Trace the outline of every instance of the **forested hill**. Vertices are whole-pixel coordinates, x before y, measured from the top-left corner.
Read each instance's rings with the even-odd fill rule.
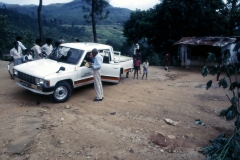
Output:
[[[44,5],[42,8],[42,17],[43,21],[49,22],[51,23],[70,24],[81,25],[85,25],[86,23],[83,17],[84,13],[82,10],[82,7],[87,5],[84,1],[80,0],[74,0],[74,1],[67,3],[55,3],[57,4]],[[131,12],[131,10],[124,8],[118,8],[110,5],[104,10],[109,10],[110,12],[109,16],[106,20],[100,21],[99,20],[97,24],[102,24],[106,25],[111,24],[123,24],[124,21],[128,20]],[[1,7],[7,9],[16,11],[23,14],[28,15],[33,18],[37,18],[37,11],[38,5],[26,5],[8,4],[0,3]]]

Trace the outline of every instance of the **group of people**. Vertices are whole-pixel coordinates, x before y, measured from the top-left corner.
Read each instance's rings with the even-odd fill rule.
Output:
[[[141,54],[139,49],[136,49],[136,55],[135,53],[133,57],[134,71],[134,75],[133,79],[135,79],[135,75],[137,75],[137,80],[138,78],[138,72],[139,70],[141,75]],[[147,59],[146,59],[143,64],[142,67],[143,67],[143,71],[142,80],[146,74],[146,79],[147,81],[148,70],[149,64]]]
[[[139,45],[136,43],[134,47],[133,61],[134,67],[134,75],[133,79],[135,79],[135,74],[136,76],[137,80],[138,78],[138,72],[139,70],[141,75],[141,54],[139,49]],[[147,58],[143,63],[142,65],[143,69],[143,73],[142,80],[144,77],[144,75],[146,75],[146,79],[147,81],[148,70],[149,64]],[[167,51],[167,53],[165,57],[165,69],[166,71],[170,72],[169,67],[170,55]]]
[[[134,75],[133,79],[135,79],[135,75],[137,75],[137,80],[138,78],[138,72],[139,70],[141,75],[141,59],[142,59],[138,43],[136,43],[134,47],[133,61],[134,69]],[[143,65],[143,73],[142,80],[146,74],[146,79],[147,81],[148,70],[149,64],[147,59],[146,59],[143,64],[142,67]]]
[[[51,43],[52,43],[52,39],[48,38],[47,37],[46,42],[47,43],[42,46],[41,47],[42,41],[41,39],[36,39],[35,43],[36,43],[31,49],[33,52],[34,57],[31,56],[30,52],[21,42],[22,37],[17,37],[13,44],[14,48],[11,49],[10,54],[13,57],[15,66],[20,64],[24,62],[24,60],[35,60],[40,59],[47,55],[48,55],[54,50]],[[89,67],[93,70],[94,84],[95,91],[96,93],[96,98],[92,101],[102,101],[104,98],[102,85],[101,78],[101,67],[103,62],[103,58],[99,53],[98,55],[98,50],[94,48],[91,53],[91,59]],[[138,44],[134,51],[133,61],[134,67],[134,78],[132,79],[135,79],[135,75],[137,75],[137,80],[138,78],[138,70],[140,70],[140,75],[141,73],[141,55]],[[149,64],[147,58],[142,65],[143,69],[143,73],[142,78],[142,80],[146,74],[146,79],[147,81],[148,70]],[[170,55],[168,54],[167,53],[165,62],[166,64],[166,70],[168,70],[168,63]],[[64,41],[59,41],[61,42],[56,42],[56,48]],[[23,49],[25,53],[25,56],[23,56],[22,51]]]
[[[40,39],[36,39],[35,44],[31,49],[31,50],[28,49],[22,44],[21,39],[22,41],[22,37],[18,36],[16,37],[16,41],[13,42],[13,46],[15,46],[10,50],[10,54],[13,59],[14,63],[14,66],[30,61],[35,60],[41,59],[47,56],[53,51],[52,40],[51,38],[46,38],[45,44],[43,46],[42,44],[42,40]],[[33,52],[33,56],[32,54],[31,52]]]

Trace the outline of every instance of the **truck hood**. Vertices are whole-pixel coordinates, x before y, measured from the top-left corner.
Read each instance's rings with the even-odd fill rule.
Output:
[[[21,64],[14,67],[17,71],[23,72],[23,73],[31,75],[35,77],[42,78],[58,71],[61,66],[65,67],[65,70],[75,69],[75,65],[69,64],[64,63],[55,61],[50,59],[39,59],[41,60],[37,60]],[[59,72],[63,72],[65,71],[61,71]]]

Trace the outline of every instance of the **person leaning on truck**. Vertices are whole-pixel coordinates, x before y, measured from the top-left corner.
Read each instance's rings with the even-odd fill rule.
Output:
[[[22,64],[22,58],[23,56],[21,48],[20,49],[19,45],[17,41],[14,41],[13,44],[14,46],[15,47],[10,50],[10,54],[13,59],[14,63],[14,66],[21,64]]]
[[[33,51],[34,55],[34,60],[37,60],[42,58],[42,54],[41,47],[40,47],[42,43],[42,40],[40,39],[36,39],[35,44],[36,42],[35,46],[34,46],[30,49]]]
[[[103,94],[102,84],[101,79],[101,67],[103,62],[103,58],[99,53],[98,55],[98,51],[97,49],[93,49],[92,52],[93,58],[93,62],[91,66],[89,67],[91,67],[93,71],[94,81],[94,87],[96,94],[96,98],[92,101],[102,101],[104,97]]]

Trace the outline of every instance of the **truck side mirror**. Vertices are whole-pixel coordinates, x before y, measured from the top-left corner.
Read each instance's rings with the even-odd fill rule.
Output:
[[[59,73],[60,70],[65,71],[65,67],[61,66],[57,72],[55,73]]]

